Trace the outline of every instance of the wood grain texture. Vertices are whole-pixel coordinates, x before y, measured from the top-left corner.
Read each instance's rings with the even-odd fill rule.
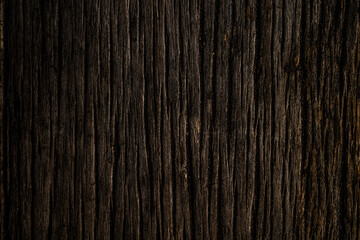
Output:
[[[160,0],[152,1],[130,0],[62,0],[56,1],[26,0],[4,1],[4,68],[1,80],[1,105],[0,211],[0,239],[336,239],[360,239],[360,234],[360,4],[355,0],[256,0]]]

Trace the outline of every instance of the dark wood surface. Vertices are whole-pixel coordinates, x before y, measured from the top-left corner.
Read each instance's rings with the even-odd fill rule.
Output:
[[[360,239],[360,3],[356,0],[263,0],[168,0],[66,0],[52,1],[30,0],[6,0],[5,5],[5,38],[2,140],[0,195],[1,204],[0,239],[296,239]]]

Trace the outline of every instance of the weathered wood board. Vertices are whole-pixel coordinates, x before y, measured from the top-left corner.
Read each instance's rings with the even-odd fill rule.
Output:
[[[360,239],[360,3],[356,0],[257,0],[153,0],[66,0],[52,1],[30,0],[6,0],[4,14],[4,71],[2,113],[2,144],[0,198],[1,202],[0,239]]]

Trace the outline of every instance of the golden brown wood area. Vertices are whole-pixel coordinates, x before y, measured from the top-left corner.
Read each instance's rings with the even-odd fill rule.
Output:
[[[2,111],[0,174],[0,239],[275,239],[360,239],[360,2],[355,0],[72,0],[6,0],[0,4],[4,12],[4,56],[1,86]]]

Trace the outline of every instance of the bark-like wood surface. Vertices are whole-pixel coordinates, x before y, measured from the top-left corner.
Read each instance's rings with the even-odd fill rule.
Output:
[[[3,153],[0,163],[1,239],[308,239],[360,239],[360,3],[356,0],[193,0],[66,0],[52,1],[30,0],[6,0],[5,5],[5,42],[2,139]]]

